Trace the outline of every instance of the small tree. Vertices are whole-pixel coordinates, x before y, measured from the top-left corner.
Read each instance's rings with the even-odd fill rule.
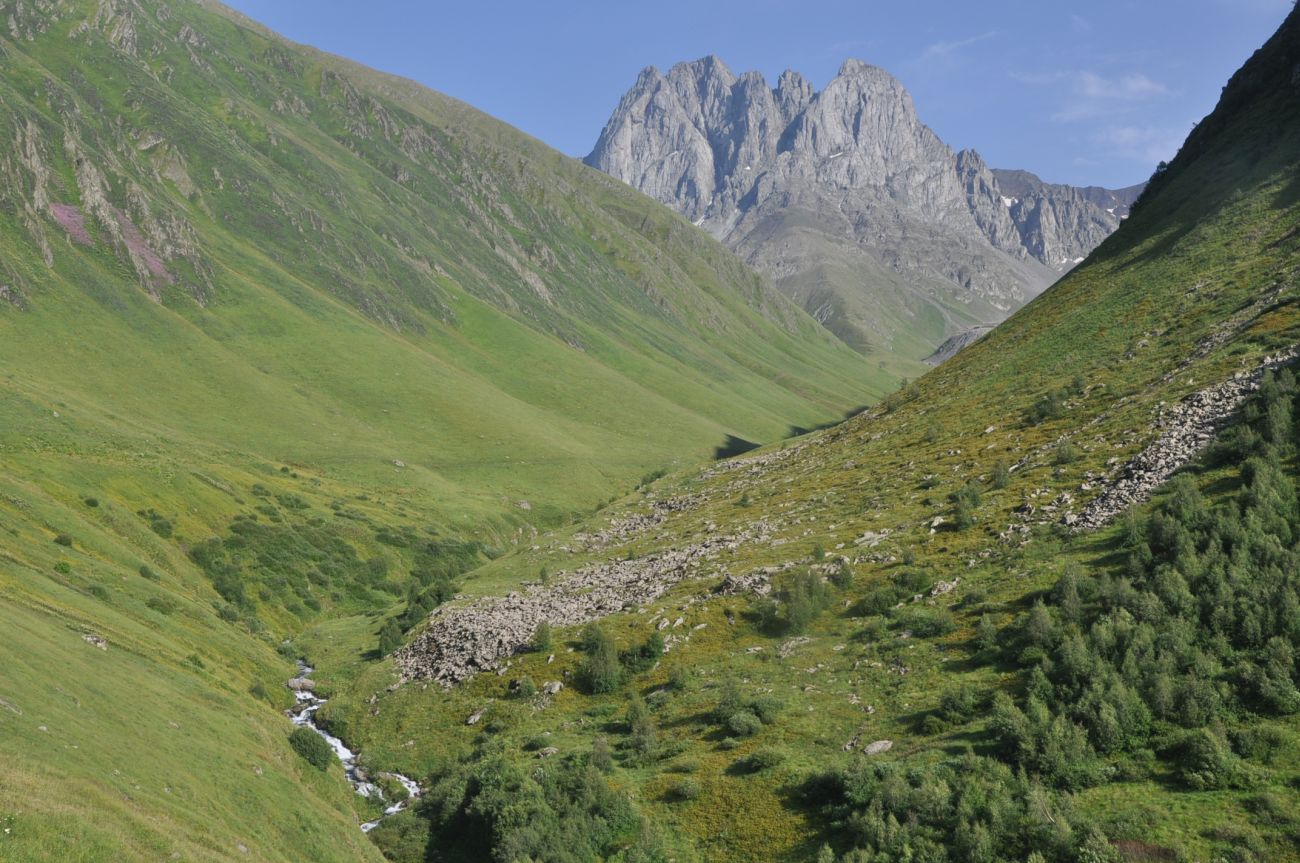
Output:
[[[292,748],[311,765],[321,770],[325,770],[335,758],[334,751],[324,738],[307,727],[297,727],[289,734],[289,742]]]
[[[587,654],[579,669],[579,680],[588,692],[594,694],[608,693],[617,689],[622,683],[623,673],[616,646],[611,636],[598,626],[589,626],[585,634]]]
[[[533,635],[531,645],[533,650],[537,652],[549,652],[553,645],[553,636],[549,621],[543,620],[537,625]]]
[[[633,750],[642,755],[648,755],[654,748],[657,730],[654,720],[644,702],[639,696],[634,694],[629,703],[626,719],[630,736],[630,744]]]
[[[381,655],[388,655],[400,647],[402,643],[402,632],[395,618],[389,618],[380,629],[378,648]]]

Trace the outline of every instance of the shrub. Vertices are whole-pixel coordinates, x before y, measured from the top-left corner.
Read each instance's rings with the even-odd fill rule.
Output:
[[[289,734],[289,742],[294,751],[310,764],[320,770],[324,770],[334,761],[335,755],[330,745],[317,733],[306,727],[297,727]]]
[[[1079,457],[1078,449],[1069,441],[1063,441],[1055,447],[1053,460],[1054,464],[1058,466],[1068,465],[1076,461]]]
[[[968,480],[961,488],[951,494],[949,499],[954,505],[953,514],[955,528],[964,529],[971,526],[975,521],[974,514],[980,503],[981,497],[978,485]]]
[[[71,573],[71,565],[65,561],[59,561],[54,564],[53,568],[55,572],[66,575]]]
[[[1054,390],[1045,394],[1035,401],[1027,413],[1026,419],[1029,424],[1036,425],[1048,420],[1056,419],[1064,414],[1067,394],[1061,390]]]
[[[770,748],[763,748],[757,750],[746,757],[738,761],[735,766],[738,772],[755,773],[774,768],[782,763],[785,759],[785,753],[779,750]]]
[[[593,624],[584,631],[584,649],[587,653],[578,669],[578,681],[591,694],[611,693],[621,685],[624,674],[614,641],[601,627]]]
[[[166,615],[172,614],[176,608],[176,604],[172,601],[163,597],[154,596],[146,600],[146,606],[151,609],[159,613]]]
[[[73,540],[71,536],[65,533],[58,533],[53,540],[56,544],[66,547],[71,547],[73,544]]]
[[[608,773],[612,770],[614,765],[612,751],[606,737],[597,737],[593,742],[589,758],[591,766],[603,773]]]
[[[950,611],[944,609],[917,605],[900,609],[892,615],[895,622],[902,629],[911,631],[915,637],[937,637],[951,633],[957,626]]]
[[[991,484],[994,489],[1005,489],[1009,483],[1010,477],[1010,472],[1009,468],[1004,460],[998,460],[994,465],[992,471]]]
[[[138,571],[140,576],[148,580],[156,582],[160,581],[160,577],[152,568],[147,565],[141,565]]]
[[[762,727],[762,721],[752,712],[748,710],[740,710],[728,717],[726,725],[731,732],[738,737],[749,737],[758,733]]]
[[[651,633],[643,644],[623,652],[620,656],[620,662],[629,673],[636,674],[649,670],[662,658],[665,647],[664,639],[661,633],[656,630]]]
[[[668,796],[673,800],[682,801],[688,801],[696,799],[701,795],[702,791],[701,787],[698,781],[690,777],[684,777],[676,782],[670,787]]]
[[[378,637],[378,649],[381,656],[387,656],[399,648],[402,643],[402,632],[395,618],[388,618],[380,629]]]
[[[99,506],[99,502],[97,498],[93,497],[86,497],[83,502],[86,506],[91,508],[95,508]]]

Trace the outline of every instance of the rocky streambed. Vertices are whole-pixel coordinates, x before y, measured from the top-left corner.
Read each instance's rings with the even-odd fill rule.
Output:
[[[385,800],[383,791],[357,763],[357,754],[344,744],[342,740],[323,729],[315,722],[315,714],[328,700],[317,696],[314,691],[314,682],[309,678],[315,669],[299,660],[299,674],[286,684],[295,695],[295,705],[287,712],[294,726],[306,727],[321,736],[333,749],[343,766],[347,777],[357,794],[368,799]],[[415,781],[398,773],[382,773],[377,776],[393,780],[407,791],[407,797],[392,803],[385,808],[382,817],[361,824],[362,832],[368,832],[378,825],[384,818],[404,810],[421,795],[421,790]]]

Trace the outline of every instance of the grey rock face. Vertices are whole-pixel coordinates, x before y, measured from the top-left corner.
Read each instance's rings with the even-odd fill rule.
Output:
[[[949,336],[975,325],[996,323],[1047,286],[1117,227],[1133,196],[1128,193],[1048,185],[1029,174],[992,171],[974,151],[955,153],[919,120],[908,91],[886,71],[855,60],[846,61],[835,78],[819,93],[797,72],[785,71],[772,89],[756,71],[734,76],[716,56],[672,67],[666,74],[648,67],[619,103],[586,163],[621,179],[671,207],[731,247],[839,335],[860,350],[880,350],[920,359]]]

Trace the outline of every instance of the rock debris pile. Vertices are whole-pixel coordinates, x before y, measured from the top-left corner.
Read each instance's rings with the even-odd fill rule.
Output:
[[[1217,432],[1241,406],[1250,394],[1257,390],[1265,372],[1293,362],[1300,353],[1296,345],[1280,354],[1268,357],[1252,372],[1240,372],[1231,379],[1192,394],[1176,405],[1165,410],[1155,423],[1155,428],[1163,429],[1158,438],[1127,463],[1113,482],[1078,514],[1067,513],[1062,520],[1079,532],[1100,528],[1131,507],[1147,501],[1155,489],[1207,447]]]
[[[409,645],[394,655],[402,680],[425,678],[450,686],[480,672],[498,670],[502,661],[529,643],[539,623],[545,621],[554,626],[574,626],[650,602],[684,579],[718,574],[719,567],[711,564],[723,553],[737,549],[743,543],[768,540],[765,524],[759,523],[730,536],[710,537],[684,548],[670,549],[637,559],[609,561],[586,566],[568,575],[561,572],[550,586],[534,585],[522,593],[514,592],[502,597],[484,597],[465,603],[442,606],[431,615],[428,627]]]

